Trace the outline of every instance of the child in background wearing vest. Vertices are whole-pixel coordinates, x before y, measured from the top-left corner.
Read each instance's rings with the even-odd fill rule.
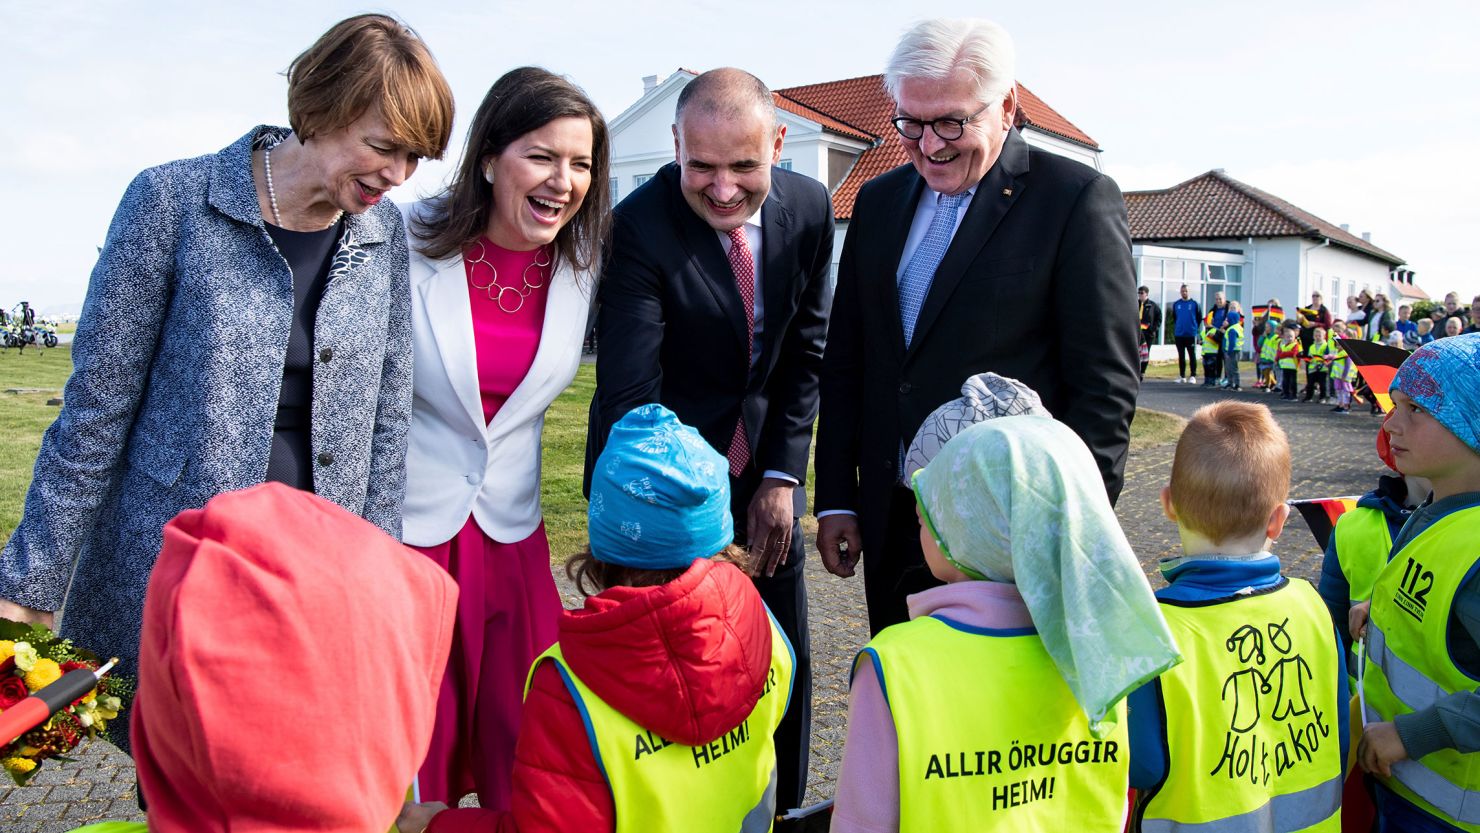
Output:
[[[590,549],[567,563],[567,573],[588,596],[582,609],[562,613],[558,643],[533,663],[515,759],[511,810],[505,813],[433,804],[407,804],[398,823],[401,833],[552,831],[767,831],[774,817],[775,752],[772,737],[790,697],[793,664],[791,646],[776,627],[743,567],[747,554],[732,545],[728,462],[663,406],[645,404],[617,421],[594,470],[588,514]]]
[[[1170,584],[1155,593],[1186,661],[1130,696],[1131,783],[1138,791],[1134,830],[1170,830],[1188,824],[1226,831],[1339,831],[1348,719],[1348,689],[1340,658],[1340,641],[1317,592],[1305,580],[1283,577],[1279,559],[1268,550],[1289,514],[1290,451],[1286,436],[1263,405],[1224,401],[1199,409],[1178,440],[1169,484],[1161,492],[1163,511],[1177,524],[1184,555],[1161,560],[1161,572]]]
[[[948,584],[909,596],[911,621],[884,629],[860,654],[854,666],[848,729],[831,826],[833,833],[892,831],[1121,831],[1125,822],[1127,786],[1123,695],[1179,661],[1147,583],[1111,510],[1093,459],[1082,441],[1064,425],[1044,416],[1009,416],[969,426],[949,440],[913,479],[926,562],[934,575]]]
[[[1297,398],[1298,364],[1301,353],[1301,346],[1298,340],[1299,325],[1289,321],[1282,329],[1280,340],[1276,354],[1276,358],[1281,377],[1281,400],[1292,401]]]
[[[1480,678],[1480,548],[1480,379],[1480,334],[1466,334],[1429,343],[1412,354],[1398,371],[1390,388],[1395,407],[1384,423],[1398,471],[1429,479],[1433,489],[1431,500],[1414,511],[1394,541],[1392,558],[1377,578],[1370,602],[1352,607],[1352,633],[1367,640],[1364,688],[1368,722],[1358,748],[1358,761],[1375,776],[1379,819],[1386,831],[1477,830],[1473,809],[1480,783],[1476,759],[1480,751],[1480,697],[1475,680]]]
[[[1241,390],[1239,371],[1239,355],[1244,345],[1244,331],[1240,306],[1237,301],[1230,301],[1228,320],[1232,322],[1225,330],[1223,346],[1225,357],[1225,377],[1223,385],[1231,390]]]
[[[1354,681],[1358,670],[1348,638],[1349,616],[1351,606],[1369,600],[1377,576],[1388,562],[1393,542],[1415,508],[1427,500],[1432,490],[1431,484],[1424,478],[1400,474],[1396,469],[1387,432],[1380,428],[1377,434],[1377,455],[1393,473],[1380,475],[1376,488],[1361,496],[1354,507],[1339,516],[1326,546],[1318,590],[1329,611],[1334,625],[1347,645],[1346,659],[1349,679]]]
[[[1218,382],[1221,359],[1223,332],[1218,328],[1207,322],[1202,330],[1202,359],[1204,371],[1204,381],[1203,386],[1216,386]]]
[[[1337,329],[1332,334],[1331,345],[1326,357],[1328,364],[1330,381],[1337,403],[1331,410],[1338,413],[1349,413],[1353,390],[1353,381],[1358,373],[1356,365],[1340,342],[1338,334],[1344,331]]]
[[[1315,326],[1313,336],[1313,340],[1306,354],[1306,366],[1307,382],[1301,402],[1311,402],[1314,395],[1318,392],[1318,404],[1327,404],[1327,366],[1325,358],[1330,349],[1327,330],[1320,326]]]
[[[1273,391],[1279,387],[1275,372],[1276,353],[1280,342],[1280,328],[1270,325],[1264,334],[1258,346],[1259,351],[1256,369],[1259,379],[1258,388],[1263,390],[1267,393]]]

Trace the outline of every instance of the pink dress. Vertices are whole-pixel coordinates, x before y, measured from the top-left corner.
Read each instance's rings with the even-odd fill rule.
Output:
[[[461,797],[476,791],[481,807],[508,810],[515,743],[522,709],[523,682],[534,658],[555,642],[562,604],[551,574],[549,548],[543,523],[525,540],[504,543],[490,538],[471,515],[453,539],[435,546],[415,548],[441,565],[458,582],[460,594],[453,643],[440,693],[432,741],[418,780],[423,800],[456,804]],[[526,252],[507,251],[482,238],[463,253],[471,304],[477,369],[484,419],[490,422],[530,368],[540,343],[551,270],[531,264],[549,259],[548,249]],[[476,288],[488,286],[496,268],[499,281],[492,291]]]

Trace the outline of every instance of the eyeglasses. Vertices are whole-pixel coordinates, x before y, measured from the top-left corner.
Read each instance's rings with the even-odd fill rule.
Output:
[[[950,141],[962,138],[966,124],[973,121],[989,109],[996,102],[989,102],[976,112],[965,118],[939,118],[928,121],[923,121],[903,116],[894,118],[891,122],[902,137],[913,141],[921,139],[924,134],[924,129],[928,125],[941,140]]]

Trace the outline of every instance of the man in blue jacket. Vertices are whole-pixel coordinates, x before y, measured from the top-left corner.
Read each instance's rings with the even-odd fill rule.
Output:
[[[1200,334],[1200,324],[1203,317],[1198,302],[1190,298],[1188,286],[1184,283],[1180,288],[1180,299],[1171,304],[1171,314],[1174,324],[1174,336],[1179,366],[1179,383],[1195,382],[1198,365],[1195,344]]]

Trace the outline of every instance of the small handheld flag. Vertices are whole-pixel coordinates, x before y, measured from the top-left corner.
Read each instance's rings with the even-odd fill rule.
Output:
[[[1297,510],[1310,529],[1320,548],[1325,551],[1337,521],[1341,514],[1354,507],[1357,501],[1357,497],[1333,497],[1313,499],[1288,501],[1289,505]]]
[[[1338,339],[1341,345],[1355,365],[1376,399],[1377,403],[1385,414],[1393,410],[1389,389],[1398,369],[1410,354],[1406,350],[1379,343],[1356,339]]]

